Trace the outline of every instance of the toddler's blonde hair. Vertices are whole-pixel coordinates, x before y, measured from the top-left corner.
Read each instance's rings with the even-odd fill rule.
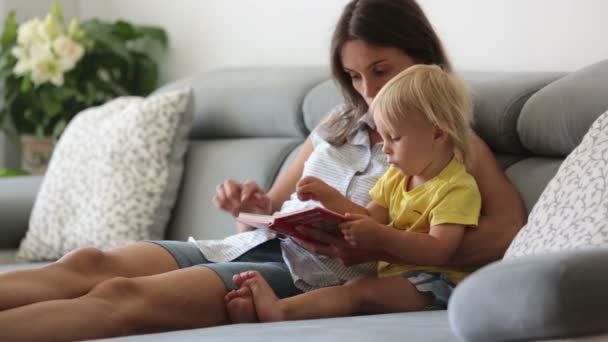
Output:
[[[430,123],[447,133],[454,145],[454,154],[457,159],[469,166],[472,158],[470,145],[471,125],[473,120],[471,99],[468,89],[460,79],[435,65],[414,65],[401,72],[388,82],[378,93],[370,106],[370,110],[375,120],[379,121],[393,134],[404,120],[408,119],[409,113],[414,110],[424,115]]]

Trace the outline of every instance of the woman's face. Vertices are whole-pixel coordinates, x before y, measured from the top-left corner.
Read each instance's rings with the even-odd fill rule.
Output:
[[[350,77],[354,88],[364,99],[369,106],[373,99],[382,87],[389,80],[400,72],[417,63],[413,59],[398,48],[394,47],[385,47],[370,45],[360,40],[350,40],[343,45],[341,51],[341,59],[344,70]]]

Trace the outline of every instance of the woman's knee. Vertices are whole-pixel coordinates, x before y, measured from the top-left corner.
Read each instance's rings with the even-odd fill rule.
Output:
[[[142,286],[132,279],[124,277],[116,277],[101,282],[94,287],[88,294],[88,296],[113,301],[117,299],[124,300],[134,299],[141,296],[143,292]]]
[[[91,247],[87,247],[85,248],[78,248],[68,253],[58,260],[57,264],[68,268],[73,271],[80,273],[87,274],[101,269],[101,267],[106,257],[106,253],[99,249]]]

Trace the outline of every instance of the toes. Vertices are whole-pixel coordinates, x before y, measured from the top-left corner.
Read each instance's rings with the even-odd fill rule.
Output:
[[[241,278],[242,276],[243,280],[246,280],[260,276],[259,272],[255,271],[249,271],[241,273]]]
[[[245,285],[237,290],[236,291],[239,296],[244,296],[242,297],[251,296],[252,294],[251,289]]]
[[[242,276],[242,274],[237,274],[233,275],[233,278],[232,278],[235,284],[240,287],[242,283],[244,280]]]
[[[229,301],[237,297],[238,297],[237,291],[236,290],[232,290],[227,293],[224,298],[226,300],[224,301]]]

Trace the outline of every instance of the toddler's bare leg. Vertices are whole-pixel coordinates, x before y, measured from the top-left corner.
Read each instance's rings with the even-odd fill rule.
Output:
[[[268,284],[260,274],[254,271],[245,272],[246,279],[243,284],[251,289],[258,318],[263,322],[274,321],[336,317],[341,317],[361,313],[378,313],[399,312],[420,310],[432,304],[433,300],[432,295],[418,292],[414,286],[406,279],[401,277],[381,278],[364,278],[349,282],[343,286],[339,286],[323,288],[285,299],[278,299]]]
[[[93,248],[78,249],[69,253],[55,263],[34,270],[22,270],[0,273],[0,311],[28,304],[49,300],[75,298],[85,294],[101,281],[118,276],[127,277],[133,277],[157,274],[177,269],[178,267],[173,257],[163,248],[155,244],[142,242],[107,251],[103,251]]]

